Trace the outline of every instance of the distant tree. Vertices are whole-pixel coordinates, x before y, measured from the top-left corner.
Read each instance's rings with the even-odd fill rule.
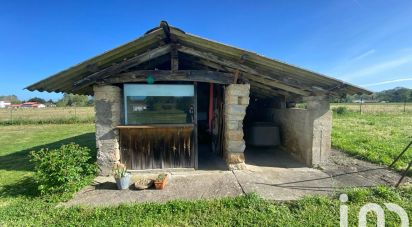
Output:
[[[377,100],[381,101],[394,102],[403,102],[407,101],[408,102],[412,101],[412,89],[404,88],[400,87],[396,87],[396,88],[383,91],[379,92],[376,93],[376,96]]]
[[[46,102],[47,101],[43,99],[38,97],[35,97],[30,99],[29,98],[28,102],[35,102],[45,104]]]
[[[359,100],[361,99],[367,102],[369,101],[380,102],[384,101],[387,102],[412,102],[412,89],[405,88],[401,87],[398,87],[391,89],[373,93],[372,95],[357,95],[359,94],[352,95],[348,95],[344,98],[340,97],[337,97],[332,100],[335,102],[352,102],[355,100]]]
[[[3,101],[9,101],[13,104],[18,104],[22,103],[22,101],[18,99],[19,98],[15,95],[8,95],[4,96],[0,96],[0,100]]]
[[[65,94],[64,94],[62,99],[58,100],[56,104],[56,105],[61,107],[64,106],[86,106],[93,105],[93,101],[89,101],[91,100],[91,97],[83,95]]]

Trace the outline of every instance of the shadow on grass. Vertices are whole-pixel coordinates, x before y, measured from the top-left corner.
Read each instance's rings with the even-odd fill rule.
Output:
[[[29,197],[31,198],[36,197],[40,195],[40,193],[37,187],[37,183],[35,181],[33,177],[24,177],[24,178],[14,183],[5,185],[1,188],[0,189],[0,196],[5,198],[8,197],[15,197],[20,196]]]
[[[0,156],[0,170],[17,171],[33,171],[33,165],[29,161],[29,155],[31,151],[38,150],[45,148],[52,149],[56,149],[60,147],[65,144],[68,144],[73,142],[83,147],[88,147],[91,151],[91,157],[95,160],[96,156],[95,133],[86,133],[84,134],[68,138],[62,140],[47,144],[37,146],[26,149],[9,154],[8,155]]]
[[[13,171],[33,171],[33,164],[29,160],[29,155],[31,151],[35,150],[39,150],[45,148],[52,149],[56,149],[60,147],[65,144],[74,143],[78,144],[83,147],[88,147],[92,153],[90,155],[95,162],[96,156],[95,133],[86,133],[81,135],[75,136],[51,143],[37,146],[26,149],[9,154],[8,155],[0,156],[0,170]],[[26,176],[14,183],[3,185],[0,189],[0,197],[13,197],[20,196],[31,197],[35,197],[39,195],[39,192],[37,188],[37,185],[33,177]]]

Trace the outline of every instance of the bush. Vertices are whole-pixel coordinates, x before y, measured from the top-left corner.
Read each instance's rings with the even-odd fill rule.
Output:
[[[90,156],[90,149],[86,147],[82,147],[73,143],[62,146],[58,149],[53,150],[43,149],[39,151],[31,151],[31,160],[35,165],[35,179],[38,185],[38,189],[42,195],[49,195],[56,198],[64,199],[71,196],[75,192],[90,182],[93,178],[97,169]]]
[[[332,109],[339,115],[342,115],[347,113],[348,111],[347,107],[346,107],[341,106],[336,108]]]

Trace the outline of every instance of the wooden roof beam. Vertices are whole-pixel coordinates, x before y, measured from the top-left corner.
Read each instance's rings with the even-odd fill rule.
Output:
[[[155,81],[191,81],[212,83],[223,84],[229,84],[233,83],[234,75],[230,73],[225,73],[213,71],[203,70],[179,70],[175,71],[169,70],[137,70],[129,72],[123,73],[109,77],[103,80],[104,83],[108,83],[112,84],[119,83],[142,82],[146,82],[148,75],[153,76]]]
[[[138,65],[148,61],[166,54],[170,53],[171,49],[172,49],[170,44],[168,44],[154,49],[126,60],[122,62],[103,69],[97,72],[83,78],[73,83],[73,90],[75,91],[90,85],[94,83],[95,81],[105,79],[103,78],[109,77],[127,69]]]
[[[257,93],[261,92],[265,92],[271,95],[269,96],[271,97],[276,96],[280,96],[289,97],[294,95],[283,91],[275,90],[270,87],[267,86],[263,84],[258,83],[251,81],[251,89],[253,88],[257,88],[256,91]]]
[[[219,57],[211,53],[201,51],[191,48],[183,46],[178,46],[178,51],[191,55],[211,61],[227,67],[234,68],[252,75],[255,77],[260,77],[266,80],[264,83],[270,82],[270,86],[271,86],[290,92],[305,96],[308,96],[312,93],[299,88],[293,87],[284,83],[259,73],[258,71],[247,66]]]
[[[177,71],[179,68],[179,62],[178,53],[176,47],[176,45],[174,44],[172,44],[171,55],[171,70],[173,71]]]

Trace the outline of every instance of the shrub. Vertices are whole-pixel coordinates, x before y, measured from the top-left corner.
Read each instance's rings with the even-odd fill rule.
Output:
[[[39,151],[31,151],[31,160],[35,165],[35,179],[38,185],[38,189],[42,195],[58,196],[60,199],[64,199],[71,196],[71,195],[82,187],[88,184],[92,180],[97,169],[95,163],[93,163],[90,154],[90,149],[86,147],[82,147],[73,143],[62,146],[58,149],[53,150],[43,149]]]
[[[347,107],[341,106],[333,109],[338,115],[342,115],[347,113],[348,111]]]

